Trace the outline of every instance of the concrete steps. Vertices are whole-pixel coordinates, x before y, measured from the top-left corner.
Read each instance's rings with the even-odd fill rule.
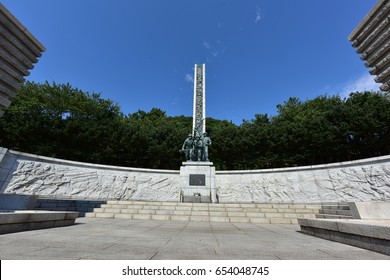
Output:
[[[316,218],[327,219],[353,219],[352,213],[348,204],[338,204],[336,205],[323,205],[319,212],[320,213],[316,215]]]
[[[87,200],[67,199],[63,199],[45,198],[39,197],[35,205],[35,210],[52,211],[74,211],[79,212],[79,217],[84,217],[86,212],[92,212],[96,208],[107,202],[103,200]]]
[[[168,220],[214,222],[247,223],[276,224],[297,224],[299,218],[315,218],[321,209],[321,205],[289,204],[221,204],[201,203],[159,202],[135,201],[107,201],[107,204],[102,204],[100,208],[95,208],[92,212],[86,213],[85,217],[106,218],[119,218],[149,220]]]
[[[366,249],[384,254],[390,256],[390,201],[369,201],[367,202],[351,202],[346,205],[329,205],[321,209],[322,214],[316,214],[330,217],[326,219],[297,219],[301,228],[301,232],[322,238]],[[340,218],[343,216],[349,217],[346,219]]]

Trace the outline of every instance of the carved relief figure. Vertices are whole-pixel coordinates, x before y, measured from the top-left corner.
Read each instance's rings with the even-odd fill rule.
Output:
[[[101,199],[127,199],[160,200],[158,199],[173,200],[179,196],[179,187],[178,180],[173,180],[168,177],[176,175],[162,175],[158,174],[148,175],[141,175],[140,171],[132,174],[128,172],[97,170],[77,167],[42,163],[38,162],[21,162],[5,190],[6,193],[34,194],[47,196],[68,197],[77,198],[75,197]]]

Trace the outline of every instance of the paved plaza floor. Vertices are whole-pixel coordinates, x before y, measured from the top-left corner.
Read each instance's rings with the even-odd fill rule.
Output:
[[[233,223],[166,221],[84,218],[78,218],[75,225],[64,227],[0,235],[0,260],[40,260],[44,259],[59,260],[71,260],[86,259],[99,260],[103,259],[112,260],[186,260],[190,259],[199,260],[242,260],[246,259],[259,260],[276,260],[280,259],[289,260],[389,260],[389,256],[347,245],[322,239],[301,233],[299,225],[281,225]]]

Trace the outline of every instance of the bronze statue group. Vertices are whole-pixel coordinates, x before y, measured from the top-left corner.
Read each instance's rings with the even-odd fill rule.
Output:
[[[208,136],[206,132],[205,131],[201,137],[200,135],[196,133],[195,139],[192,134],[189,134],[187,138],[184,142],[181,151],[185,153],[186,160],[189,161],[209,161],[208,156],[208,148],[211,144],[211,140]]]

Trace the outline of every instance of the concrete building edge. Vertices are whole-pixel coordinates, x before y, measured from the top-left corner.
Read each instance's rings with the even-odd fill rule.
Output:
[[[19,28],[39,49],[42,53],[43,52],[47,49],[35,38],[35,36],[31,34],[23,24],[7,9],[4,5],[0,3],[0,8],[1,12]]]
[[[376,4],[374,6],[367,14],[363,19],[350,34],[348,37],[349,42],[350,41],[353,41],[357,34],[361,32],[367,23],[371,20],[373,16],[379,9],[381,7],[389,0],[378,0]]]

